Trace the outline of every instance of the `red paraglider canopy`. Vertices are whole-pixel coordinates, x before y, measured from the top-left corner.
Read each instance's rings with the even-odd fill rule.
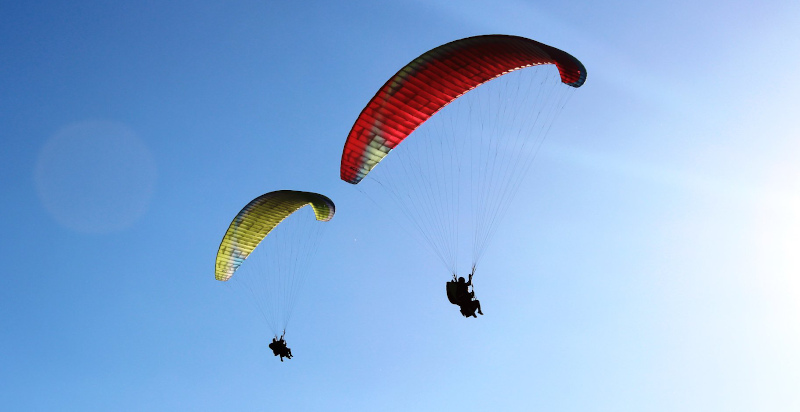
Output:
[[[509,72],[531,66],[546,64],[556,64],[563,83],[573,87],[580,87],[586,80],[586,71],[582,63],[566,52],[526,38],[506,35],[484,35],[457,40],[435,48],[423,54],[404,67],[385,83],[362,111],[349,134],[343,150],[340,173],[341,179],[352,184],[358,184],[383,157],[430,117],[461,95],[486,82]]]

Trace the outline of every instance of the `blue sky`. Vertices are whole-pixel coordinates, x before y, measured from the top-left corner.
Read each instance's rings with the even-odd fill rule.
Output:
[[[0,161],[3,286],[0,290],[0,403],[8,410],[338,410],[787,411],[800,409],[800,326],[796,315],[800,310],[800,168],[797,161],[800,82],[793,73],[800,64],[800,6],[795,2],[526,2],[432,1],[327,3],[211,2],[5,2],[0,3]],[[516,203],[533,204],[533,213],[511,208],[482,264],[487,273],[478,286],[486,317],[465,321],[445,299],[440,265],[410,234],[338,178],[338,163],[345,137],[362,107],[391,74],[426,50],[457,38],[490,33],[522,35],[570,52],[585,64],[589,75],[556,122]],[[270,332],[249,305],[213,277],[213,261],[222,235],[236,212],[255,196],[282,188],[326,193],[338,206],[292,319],[291,344],[295,359],[280,364],[267,349]]]

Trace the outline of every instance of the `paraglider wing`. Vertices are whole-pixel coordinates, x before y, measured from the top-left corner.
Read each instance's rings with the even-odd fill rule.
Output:
[[[262,240],[282,221],[294,212],[307,205],[311,205],[317,220],[322,221],[329,221],[335,213],[335,204],[325,196],[315,193],[286,190],[281,190],[262,195],[250,202],[239,212],[230,225],[220,245],[216,259],[216,267],[215,276],[217,280],[227,281]]]
[[[527,67],[545,64],[556,64],[563,84],[578,88],[586,81],[586,70],[578,60],[566,52],[523,37],[503,35],[486,35],[457,40],[435,48],[423,54],[404,67],[385,83],[360,114],[349,134],[343,150],[340,173],[341,179],[349,183],[357,184],[395,147],[425,121],[452,101],[475,87],[504,74]]]

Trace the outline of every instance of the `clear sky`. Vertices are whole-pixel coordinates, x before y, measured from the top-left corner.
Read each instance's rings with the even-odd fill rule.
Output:
[[[0,218],[2,273],[0,305],[0,406],[9,411],[327,410],[690,411],[800,411],[800,163],[800,102],[800,3],[793,1],[559,1],[425,1],[379,2],[207,2],[0,1]],[[441,265],[402,228],[337,176],[345,136],[362,107],[390,75],[420,53],[457,38],[490,33],[522,35],[567,51],[585,63],[589,75],[556,122],[516,202],[534,209],[511,208],[485,258],[479,292],[486,316],[466,321],[445,299]],[[272,336],[257,313],[232,290],[214,279],[213,262],[222,236],[235,213],[255,196],[277,189],[305,190],[327,194],[338,206],[291,321],[292,361],[280,363],[265,347]]]

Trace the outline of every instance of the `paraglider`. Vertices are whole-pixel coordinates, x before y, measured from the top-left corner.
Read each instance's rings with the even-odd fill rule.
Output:
[[[283,358],[291,359],[292,357],[291,349],[287,347],[287,344],[282,334],[279,340],[276,335],[268,346],[273,352],[274,356],[280,356],[280,361],[283,362]]]
[[[328,197],[315,193],[285,190],[280,190],[262,195],[248,203],[233,219],[221,242],[216,259],[215,279],[228,283],[232,278],[239,280],[238,284],[262,314],[276,337],[280,331],[281,340],[274,339],[269,346],[277,357],[292,359],[291,350],[286,346],[285,333],[300,287],[307,272],[307,263],[315,252],[321,225],[316,223],[331,221],[335,212],[335,205]],[[313,212],[313,219],[302,212],[309,209]],[[243,270],[248,273],[238,273]]]
[[[476,312],[477,310],[477,314],[483,315],[480,304],[480,301],[475,298],[474,291],[470,291],[469,288],[472,284],[473,273],[470,273],[469,277],[469,281],[465,281],[464,277],[460,277],[456,278],[456,275],[453,275],[453,279],[447,282],[446,289],[448,300],[453,304],[458,305],[461,313],[465,318],[473,317],[477,317]]]
[[[472,275],[533,161],[554,119],[564,105],[571,91],[583,85],[586,79],[586,70],[581,62],[566,52],[527,38],[504,35],[485,35],[456,40],[424,53],[402,68],[383,85],[360,113],[348,135],[342,153],[339,177],[346,182],[361,186],[362,181],[371,182],[370,197],[385,195],[406,216],[426,244],[458,282],[461,250],[471,248]],[[479,301],[471,299],[460,301],[463,314],[481,313]],[[390,152],[394,152],[391,161],[385,159]]]

